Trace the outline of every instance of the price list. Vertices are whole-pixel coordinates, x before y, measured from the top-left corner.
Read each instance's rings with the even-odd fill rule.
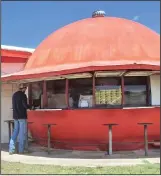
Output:
[[[98,86],[97,85],[95,94],[96,100],[96,104],[112,104],[110,105],[117,104],[121,104],[121,86]]]

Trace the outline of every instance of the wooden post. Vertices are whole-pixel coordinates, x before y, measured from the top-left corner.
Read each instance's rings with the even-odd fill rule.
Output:
[[[28,88],[28,93],[29,105],[31,106],[33,104],[32,101],[32,83],[29,83]]]
[[[46,81],[43,81],[43,108],[47,107],[47,88]]]
[[[150,76],[147,76],[147,80],[146,89],[146,105],[149,106],[150,104]]]
[[[65,91],[66,101],[67,109],[71,108],[69,106],[69,81],[70,80],[66,79],[66,83],[65,86],[66,84]]]
[[[93,83],[92,81],[93,85],[92,87],[93,95],[93,107],[95,107],[96,103],[95,90],[95,74],[93,72]]]
[[[123,107],[124,103],[124,76],[122,76],[121,79],[121,89],[122,95],[121,104]]]

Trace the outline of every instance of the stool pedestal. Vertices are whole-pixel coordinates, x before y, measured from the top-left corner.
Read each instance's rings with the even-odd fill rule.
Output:
[[[48,130],[47,134],[48,136],[48,154],[50,154],[51,142],[51,126],[55,125],[57,124],[44,124],[42,125],[47,126]]]
[[[109,152],[108,150],[109,155],[112,155],[112,126],[115,126],[119,124],[113,123],[110,124],[103,124],[104,126],[108,126],[109,132],[109,142],[108,140],[109,144]]]
[[[28,126],[31,124],[33,124],[33,122],[27,122],[27,133],[26,131],[27,135],[27,140],[26,138],[27,141],[26,142],[27,148],[26,149],[28,150],[29,143],[28,140],[29,136],[28,135]]]
[[[143,125],[144,127],[144,144],[145,156],[148,156],[148,136],[147,129],[148,125],[152,125],[154,123],[138,123],[138,125]]]
[[[9,137],[8,141],[10,142],[11,136],[14,129],[14,120],[5,120],[7,121],[3,121],[6,122],[8,125],[8,137]]]

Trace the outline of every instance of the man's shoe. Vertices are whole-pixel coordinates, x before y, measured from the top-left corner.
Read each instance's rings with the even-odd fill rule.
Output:
[[[32,153],[28,150],[24,150],[24,152],[19,152],[19,154],[27,154]]]
[[[15,151],[11,152],[9,152],[9,155],[11,155],[15,154]]]

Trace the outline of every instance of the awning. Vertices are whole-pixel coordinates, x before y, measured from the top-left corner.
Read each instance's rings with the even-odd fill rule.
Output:
[[[59,66],[44,67],[26,70],[25,70],[11,74],[3,75],[1,77],[1,81],[4,82],[17,82],[37,79],[45,79],[55,77],[60,77],[64,75],[81,73],[86,72],[107,70],[110,71],[116,71],[114,72],[121,70],[119,71],[132,70],[145,70],[156,71],[160,71],[160,62],[157,62],[153,64],[154,65],[147,63],[143,64],[134,64],[130,62],[122,65],[122,63],[102,62],[92,62],[89,63],[85,62],[87,63],[75,64],[66,64]]]

